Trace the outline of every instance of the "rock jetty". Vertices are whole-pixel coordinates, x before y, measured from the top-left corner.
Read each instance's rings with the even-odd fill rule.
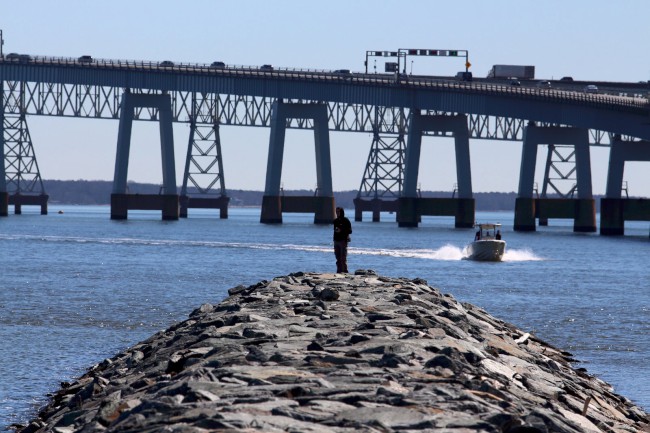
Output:
[[[650,432],[650,415],[625,398],[614,393],[610,385],[572,365],[572,356],[472,305],[458,301],[421,280],[379,276],[371,270],[358,270],[353,274],[294,273],[247,287],[239,286],[229,290],[229,297],[215,305],[205,304],[191,313],[189,318],[96,365],[73,383],[64,383],[45,408],[27,426],[17,426],[22,433],[166,432],[193,433],[213,431],[232,432],[419,432],[423,431],[525,433],[548,432]]]

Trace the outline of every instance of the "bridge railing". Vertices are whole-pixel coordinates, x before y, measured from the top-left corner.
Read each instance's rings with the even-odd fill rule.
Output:
[[[0,58],[0,62],[11,62],[91,68],[113,68],[131,70],[152,70],[164,72],[199,74],[220,74],[232,76],[251,76],[255,75],[296,80],[348,82],[352,84],[359,84],[412,87],[417,88],[432,88],[449,91],[468,92],[476,92],[484,94],[497,94],[549,100],[557,102],[570,101],[588,105],[608,105],[613,107],[646,110],[650,109],[650,101],[644,98],[589,93],[573,91],[489,83],[464,82],[449,78],[414,76],[402,74],[355,73],[317,69],[236,65],[220,65],[164,61],[138,60],[122,60],[95,58],[88,56],[74,57],[62,57],[19,55],[13,53]]]

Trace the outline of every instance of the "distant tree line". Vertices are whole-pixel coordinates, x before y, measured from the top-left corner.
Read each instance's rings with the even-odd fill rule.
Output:
[[[45,191],[49,196],[50,203],[86,205],[105,205],[110,204],[110,198],[112,191],[113,181],[63,180],[43,180]],[[476,209],[480,211],[514,211],[516,192],[480,192],[473,195],[476,201]],[[262,202],[263,191],[237,190],[227,190],[231,206],[243,206],[260,207]],[[134,182],[128,182],[128,193],[153,194],[160,193],[160,185]],[[337,205],[349,209],[354,207],[353,200],[358,196],[356,190],[334,192]],[[421,197],[452,197],[452,192],[432,191],[421,191]],[[282,194],[291,195],[314,195],[314,190],[286,190]],[[189,193],[196,192],[190,188]]]

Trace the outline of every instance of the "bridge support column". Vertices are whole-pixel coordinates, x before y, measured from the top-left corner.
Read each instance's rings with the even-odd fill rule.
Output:
[[[615,236],[624,235],[624,199],[618,198],[601,198],[600,221],[600,235]]]
[[[473,228],[475,224],[475,199],[472,198],[468,199],[455,199],[457,207],[455,215],[455,228]]]
[[[41,207],[41,214],[46,216],[48,196],[45,192],[39,169],[26,118],[25,97],[25,82],[19,83],[20,93],[16,100],[18,104],[18,114],[5,113],[4,102],[4,82],[0,79],[0,162],[0,192],[8,193],[7,206],[13,204],[15,214],[22,214],[22,205],[37,205]],[[0,216],[9,214],[1,208],[4,204],[0,203]]]
[[[4,125],[5,121],[4,112],[4,81],[0,79],[0,216],[8,216],[8,204],[9,202],[7,188],[5,162],[5,150]]]
[[[624,235],[624,224],[626,220],[650,220],[650,199],[635,198],[637,199],[622,198],[622,193],[624,166],[626,161],[650,161],[650,141],[624,141],[618,135],[613,137],[611,144],[606,191],[606,196],[601,199],[600,219],[600,235]]]
[[[7,192],[1,192],[0,190],[0,216],[8,216],[8,209],[9,203],[8,198],[9,196]]]
[[[586,232],[591,233],[597,231],[596,220],[596,211],[595,200],[593,199],[579,199],[575,200],[574,226],[573,229],[574,232]]]
[[[531,122],[525,127],[520,172],[518,197],[516,197],[514,231],[535,231],[535,217],[539,218],[541,225],[546,225],[549,218],[574,218],[574,232],[596,232],[596,216],[594,200],[592,194],[588,130],[568,127],[538,127]],[[565,144],[574,146],[575,150],[576,179],[577,183],[571,193],[577,188],[578,199],[569,198],[556,189],[561,198],[546,198],[546,184],[541,198],[533,198],[534,177],[536,161],[537,147],[542,144]],[[548,164],[546,177],[548,179]]]
[[[192,107],[189,138],[180,200],[180,218],[187,218],[189,208],[219,209],[221,219],[228,219],[228,205],[230,200],[226,193],[219,128],[219,117],[214,104],[206,103],[206,99],[197,97],[196,93],[192,93]],[[201,124],[197,121],[207,118],[211,124]],[[188,183],[194,186],[195,191],[188,191]],[[215,194],[217,185],[220,193]]]
[[[282,197],[279,195],[272,196],[270,195],[264,195],[262,200],[261,217],[261,223],[272,224],[280,224],[283,222],[282,217],[282,207],[281,203]]]
[[[282,223],[282,212],[314,212],[314,224],[331,224],[335,217],[335,205],[332,185],[331,164],[327,108],[325,104],[311,104],[285,103],[277,100],[272,107],[270,138],[265,190],[262,203],[260,222],[270,224]],[[314,196],[282,196],[280,189],[286,127],[286,121],[291,118],[313,119],[316,160],[317,190]]]
[[[380,136],[381,122],[385,117],[386,108],[374,106],[373,141],[370,149],[366,166],[357,197],[354,199],[355,213],[355,221],[362,221],[364,212],[372,211],[372,222],[380,222],[381,212],[396,212],[398,208],[398,200],[402,189],[404,160],[406,146],[405,142],[406,120],[403,108],[399,110],[393,121],[397,126],[398,130],[397,137]]]
[[[179,220],[179,196],[177,192],[175,172],[171,102],[169,94],[133,94],[128,91],[123,94],[120,109],[120,117],[113,189],[111,196],[111,219],[126,219],[129,209],[154,210],[161,210],[163,220]],[[160,130],[163,184],[160,195],[145,194],[127,194],[128,161],[129,157],[132,126],[135,107],[141,107],[158,108],[160,117],[159,124]]]
[[[525,197],[516,197],[515,208],[514,231],[536,231],[535,221],[536,207],[535,209],[536,199]]]
[[[419,221],[418,197],[400,197],[398,201],[399,207],[397,217],[398,227],[418,227]]]
[[[399,209],[397,217],[399,227],[417,227],[422,215],[445,216],[455,216],[455,228],[472,228],[475,221],[475,200],[472,196],[471,174],[469,144],[469,135],[466,115],[445,116],[437,115],[422,115],[419,110],[411,110],[404,175],[404,186],[402,195],[399,199]],[[455,144],[458,198],[422,198],[418,196],[417,183],[420,161],[422,134],[427,131],[453,132]]]

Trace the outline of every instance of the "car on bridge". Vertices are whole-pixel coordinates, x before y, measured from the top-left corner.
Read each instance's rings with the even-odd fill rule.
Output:
[[[583,89],[585,93],[598,93],[598,87],[595,85],[588,85]]]
[[[93,61],[93,60],[92,56],[88,55],[83,55],[78,58],[78,62],[83,63],[92,63]]]
[[[211,63],[210,67],[213,68],[225,68],[225,63],[221,61],[215,61]]]
[[[537,83],[537,87],[540,88],[551,88],[552,86],[550,81],[541,81]]]
[[[473,81],[473,76],[472,72],[466,71],[461,71],[456,74],[456,78],[462,81]]]
[[[173,67],[174,65],[174,63],[172,61],[166,60],[159,63],[159,66],[164,67]]]
[[[17,61],[25,63],[30,61],[32,59],[30,55],[26,54],[10,53],[5,58],[10,61]]]
[[[273,71],[273,66],[269,64],[265,64],[260,67],[260,70],[267,71]]]

